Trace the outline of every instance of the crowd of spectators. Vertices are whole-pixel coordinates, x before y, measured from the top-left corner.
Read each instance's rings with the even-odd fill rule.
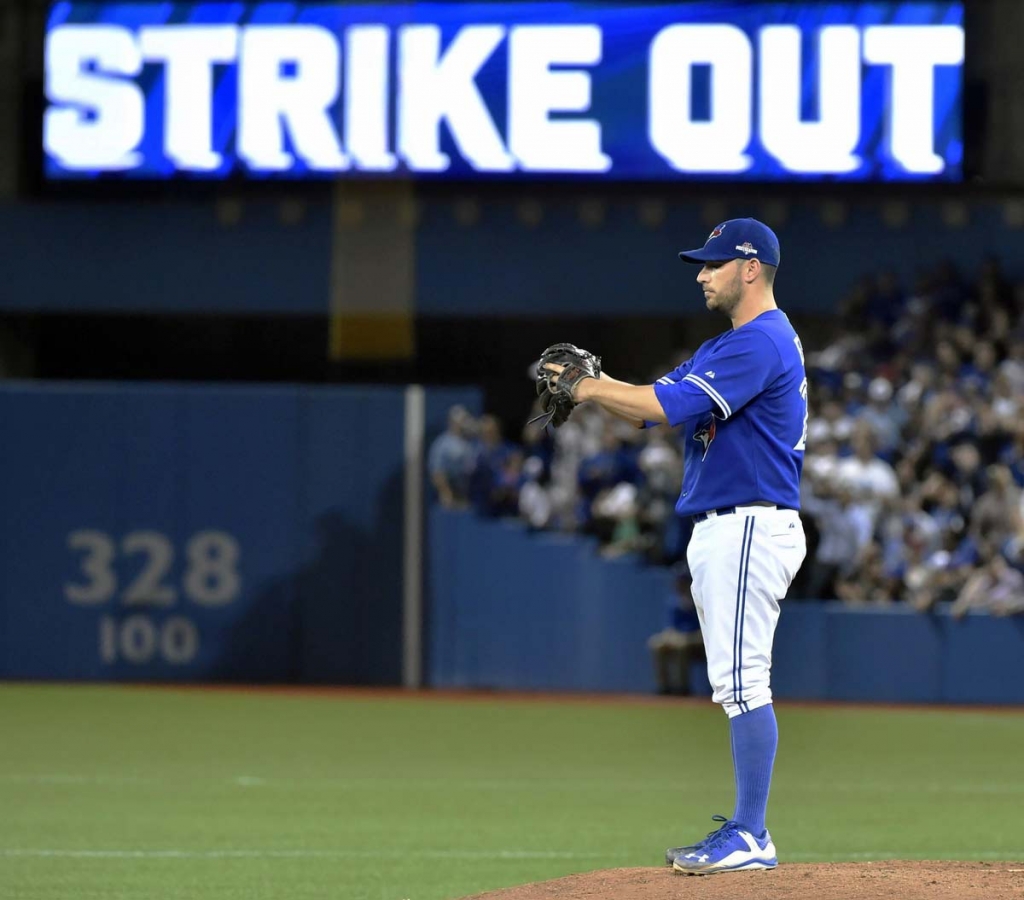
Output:
[[[909,289],[888,273],[865,279],[841,306],[834,337],[807,354],[810,417],[802,487],[802,515],[808,536],[808,557],[789,595],[795,599],[838,599],[857,604],[906,602],[923,611],[950,600],[955,615],[977,608],[996,614],[1024,613],[1024,285],[1010,285],[995,261],[988,261],[973,280],[965,280],[951,264],[942,265]],[[690,524],[673,513],[682,477],[681,443],[689,435],[666,427],[638,430],[585,404],[559,430],[528,426],[514,443],[502,435],[499,420],[487,414],[476,421],[461,407],[452,410],[448,429],[431,448],[429,468],[442,504],[469,506],[486,516],[521,516],[531,528],[567,530],[597,536],[604,554],[641,553],[654,563],[675,564],[684,559]],[[652,381],[690,355],[686,351],[651,375]]]

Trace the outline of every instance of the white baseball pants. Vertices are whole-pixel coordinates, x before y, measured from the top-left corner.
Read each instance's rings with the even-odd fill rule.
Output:
[[[721,704],[730,718],[772,702],[770,680],[773,640],[782,600],[806,555],[806,539],[797,511],[746,505],[727,515],[709,514],[709,518],[696,524],[686,554],[692,577],[692,591],[704,641],[714,701]]]

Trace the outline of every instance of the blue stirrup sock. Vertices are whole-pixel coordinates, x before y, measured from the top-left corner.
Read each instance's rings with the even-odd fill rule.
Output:
[[[772,772],[778,741],[778,731],[773,705],[769,703],[752,711],[735,716],[729,720],[733,752],[736,792],[736,804],[733,820],[759,838],[765,830],[765,820]]]

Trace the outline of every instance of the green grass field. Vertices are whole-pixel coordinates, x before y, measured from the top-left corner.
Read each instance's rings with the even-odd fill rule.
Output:
[[[96,687],[0,685],[0,898],[26,900],[181,900],[342,898],[346,900],[446,900],[485,890],[599,868],[660,865],[665,845],[690,841],[711,829],[710,814],[732,812],[732,788],[727,723],[719,709],[707,704],[393,697],[342,693],[313,695]],[[1024,713],[792,707],[778,707],[781,741],[769,822],[783,862],[899,858],[1020,859],[1024,852]]]

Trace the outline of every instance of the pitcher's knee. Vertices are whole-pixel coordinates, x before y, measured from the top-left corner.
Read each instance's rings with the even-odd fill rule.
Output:
[[[760,695],[749,701],[736,702],[730,701],[726,701],[721,704],[726,714],[730,719],[747,712],[751,712],[757,709],[772,703],[772,698],[769,690],[766,696]]]
[[[772,693],[767,676],[763,681],[750,685],[744,683],[741,687],[739,684],[715,685],[713,700],[722,706],[729,718],[745,713],[766,705],[772,702]]]

